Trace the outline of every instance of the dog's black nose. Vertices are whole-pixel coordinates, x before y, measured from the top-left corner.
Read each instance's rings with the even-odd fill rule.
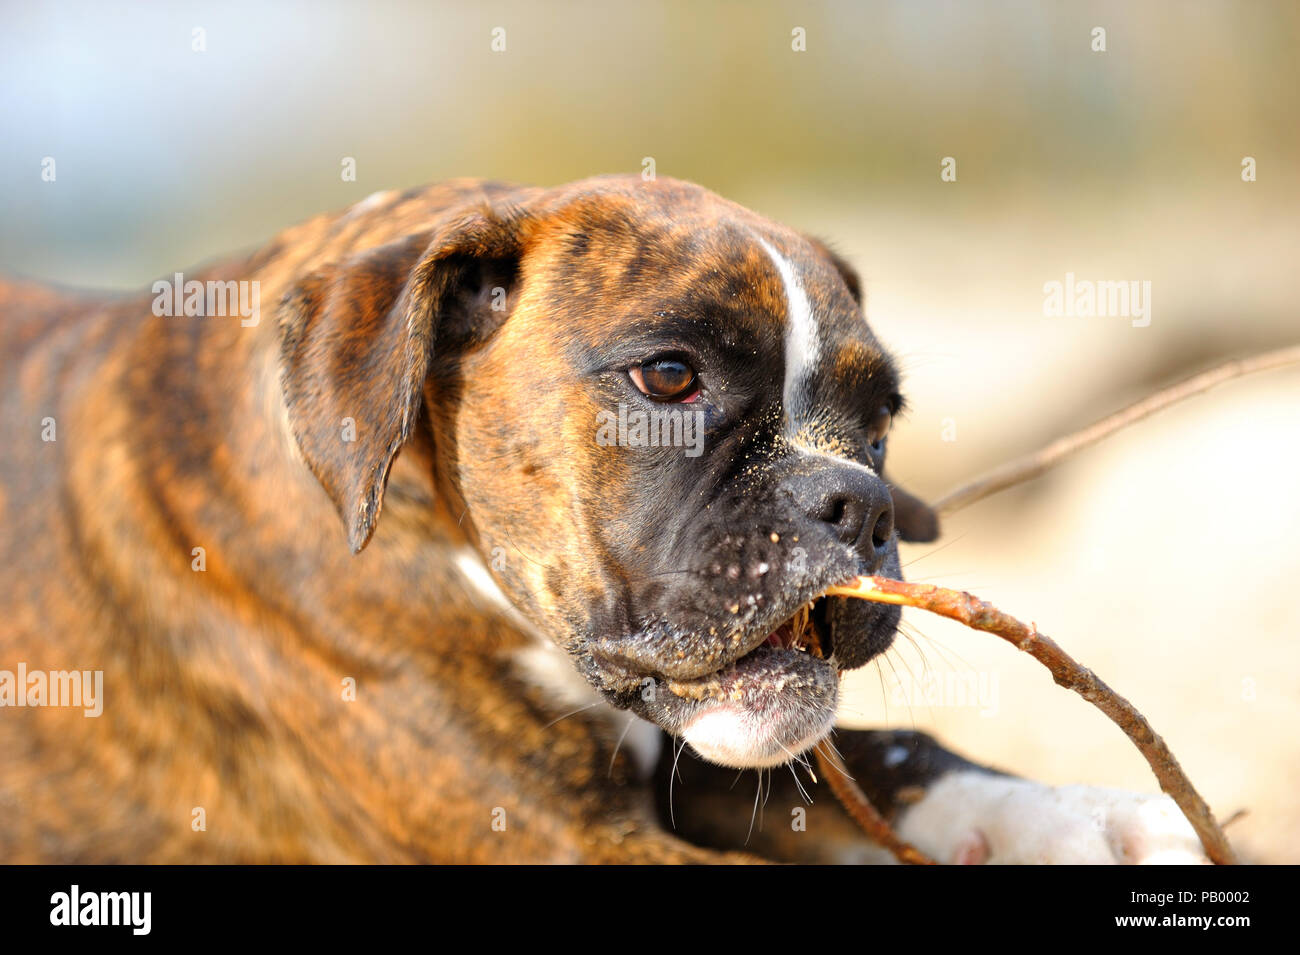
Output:
[[[885,482],[864,467],[821,460],[788,484],[801,511],[814,520],[830,526],[842,541],[854,547],[868,561],[870,573],[876,573],[885,559],[894,529],[893,499]]]

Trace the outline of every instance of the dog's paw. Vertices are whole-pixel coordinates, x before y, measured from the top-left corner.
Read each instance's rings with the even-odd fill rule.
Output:
[[[1202,864],[1209,863],[1192,828],[1171,798],[1083,786],[1053,787],[1025,780],[960,770],[940,778],[901,818],[898,834],[943,864]]]

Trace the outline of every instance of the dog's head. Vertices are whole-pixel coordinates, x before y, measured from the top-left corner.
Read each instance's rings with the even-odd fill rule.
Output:
[[[608,700],[684,737],[706,758],[737,767],[782,763],[826,735],[833,721],[840,672],[860,666],[891,644],[898,619],[897,607],[819,596],[828,585],[865,572],[899,576],[897,540],[931,540],[938,531],[933,513],[884,478],[887,434],[902,405],[897,369],[866,323],[857,276],[824,246],[687,183],[610,177],[551,192],[521,190],[510,205],[478,202],[434,229],[309,276],[286,299],[282,321],[283,380],[290,421],[304,455],[342,515],[355,551],[373,532],[392,458],[417,426],[431,429],[439,492],[449,496],[503,593],[536,627],[570,653],[575,666]],[[356,420],[355,441],[339,441],[338,421]]]

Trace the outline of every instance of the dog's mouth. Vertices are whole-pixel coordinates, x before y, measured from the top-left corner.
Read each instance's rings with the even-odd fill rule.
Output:
[[[790,761],[828,734],[833,724],[838,698],[839,671],[833,659],[833,644],[824,599],[803,604],[753,649],[712,673],[691,679],[666,679],[662,684],[669,693],[657,705],[656,721],[671,732],[681,735],[699,754],[716,763],[739,768],[773,766]]]
[[[669,691],[680,697],[697,700],[730,698],[743,691],[745,681],[754,677],[760,670],[765,673],[789,669],[795,672],[816,661],[828,671],[833,672],[833,666],[829,659],[833,651],[830,626],[827,620],[825,598],[819,598],[800,606],[793,615],[768,635],[757,647],[713,673],[693,679],[665,681]]]
[[[814,600],[800,607],[798,611],[767,638],[766,644],[781,649],[792,649],[799,652],[807,652],[820,659],[824,659],[829,655],[823,648],[829,644],[829,628],[825,626],[825,607],[824,600]]]

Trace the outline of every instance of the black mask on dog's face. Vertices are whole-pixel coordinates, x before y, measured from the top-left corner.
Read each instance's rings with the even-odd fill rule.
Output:
[[[892,643],[899,616],[898,608],[842,599],[816,599],[828,585],[862,574],[900,575],[897,540],[932,537],[934,518],[915,506],[899,509],[883,476],[888,427],[903,405],[893,364],[877,343],[841,270],[814,246],[790,236],[752,237],[723,231],[717,238],[723,283],[700,276],[639,335],[593,345],[578,362],[595,368],[609,424],[619,430],[596,474],[609,475],[597,504],[604,510],[601,546],[619,575],[603,601],[585,603],[573,629],[592,636],[574,645],[590,679],[614,701],[689,741],[706,758],[732,766],[758,766],[784,762],[824,736],[835,717],[839,672],[861,666]]]

